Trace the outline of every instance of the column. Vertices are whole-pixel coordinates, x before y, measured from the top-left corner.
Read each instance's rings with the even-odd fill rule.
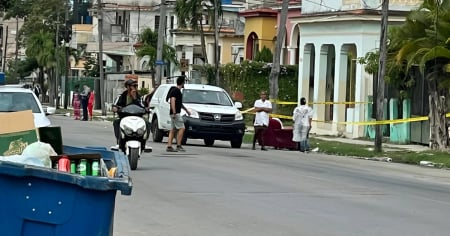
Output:
[[[289,56],[289,63],[287,64],[291,65],[295,65],[296,61],[296,54],[297,48],[288,48]]]
[[[361,64],[357,63],[356,65],[355,82],[355,101],[358,102],[363,102],[368,100],[367,95],[368,94],[366,88],[366,80],[364,76],[364,72],[365,73]],[[364,121],[364,115],[365,113],[364,108],[367,104],[357,103],[359,104],[355,104],[354,115],[354,121],[358,122],[359,121]],[[354,125],[353,128],[352,138],[363,137],[364,135],[364,126],[358,125]],[[359,55],[359,53],[358,54],[357,58],[362,57],[365,55]],[[360,52],[359,48],[357,48],[358,52],[359,52]]]
[[[334,95],[333,102],[342,102],[346,101],[346,92],[347,68],[347,61],[348,59],[346,47],[338,44],[335,48],[336,48],[335,72],[334,87]],[[345,122],[346,104],[333,104],[333,131],[337,131],[342,130],[344,125],[338,125],[338,122]]]
[[[297,103],[299,101],[301,97],[305,97],[309,102],[309,78],[311,73],[310,69],[311,63],[311,51],[312,45],[305,45],[300,47],[300,54],[299,63],[298,84],[298,99]]]
[[[193,52],[193,47],[195,46],[191,45],[185,45],[184,48],[185,55],[185,59],[188,59],[189,67],[189,71],[186,72],[186,74],[189,78],[189,73],[192,67],[191,65],[194,63]]]
[[[316,55],[315,62],[314,85],[314,89],[313,102],[317,103],[318,102],[324,102],[325,100],[326,83],[327,69],[328,45],[321,45],[320,47],[316,47]],[[322,104],[314,104],[313,108],[315,111],[313,119],[319,121],[323,121],[325,116],[325,106]],[[317,124],[320,125],[320,123]]]

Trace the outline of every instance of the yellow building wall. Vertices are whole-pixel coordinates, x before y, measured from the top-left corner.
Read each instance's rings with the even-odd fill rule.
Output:
[[[231,50],[233,44],[243,44],[243,38],[241,37],[223,37],[225,38],[221,38],[221,43],[222,49],[221,51],[222,59],[221,63],[224,64],[233,63],[234,56],[231,53],[232,48]]]
[[[147,88],[149,91],[150,93],[153,89],[152,84],[152,80],[151,76],[139,75],[138,80],[138,89]],[[144,85],[144,86],[141,85],[145,84]]]
[[[245,36],[244,42],[244,46],[245,54],[247,51],[247,40],[250,34],[253,32],[257,34],[259,41],[259,50],[261,50],[264,46],[269,49],[274,53],[275,42],[273,41],[276,35],[277,31],[276,27],[277,25],[277,17],[249,17],[251,18],[246,18],[244,34]]]

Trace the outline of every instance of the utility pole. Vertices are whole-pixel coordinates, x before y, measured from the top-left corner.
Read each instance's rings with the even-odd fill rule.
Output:
[[[58,83],[58,74],[60,77],[59,60],[58,56],[59,44],[58,40],[59,32],[59,23],[60,25],[59,18],[59,9],[58,7],[57,16],[56,26],[55,41],[55,50],[54,54],[56,65],[55,63],[54,73],[54,77],[55,81],[54,82],[53,97],[49,97],[52,99],[49,101],[51,105],[54,105],[58,110],[59,106],[59,101],[58,96],[59,98]],[[48,93],[51,94],[53,93]]]
[[[19,19],[17,14],[16,16],[16,27],[15,44],[15,64],[14,68],[16,76],[20,76],[18,74],[18,60],[19,44],[18,40],[19,30]]]
[[[282,47],[283,40],[286,33],[286,24],[289,4],[289,0],[283,0],[282,5],[281,11],[280,22],[278,26],[278,30],[276,43],[275,48],[275,52],[273,56],[273,62],[269,79],[270,94],[269,96],[273,99],[278,99],[278,80],[280,72],[280,59]],[[277,108],[277,104],[273,102],[273,110],[276,114]]]
[[[6,60],[7,52],[8,46],[7,48],[8,42],[8,38],[9,32],[8,25],[6,25],[5,37],[4,48],[3,55],[4,53],[2,60],[2,71],[5,72],[5,67],[7,62]]]
[[[106,88],[107,87],[106,83],[106,79],[104,75],[103,60],[103,15],[102,4],[101,0],[97,0],[98,2],[97,16],[98,18],[98,34],[99,46],[98,44],[99,49],[98,62],[99,68],[100,84],[100,88],[101,96],[100,101],[102,113],[102,117],[107,115],[106,106],[105,102],[106,102],[107,91]]]
[[[384,104],[384,93],[385,85],[384,80],[386,68],[387,48],[387,34],[388,22],[389,4],[389,0],[384,0],[382,6],[381,32],[380,37],[380,54],[379,63],[378,80],[377,93],[378,91],[376,102],[377,106],[376,107],[376,120],[380,121],[384,119],[383,112]],[[382,129],[383,125],[377,123],[375,131],[375,152],[382,152]]]
[[[69,55],[69,29],[68,27],[72,27],[69,24],[69,4],[70,4],[69,0],[66,1],[65,12],[65,41],[67,40],[68,42],[65,42],[65,53],[66,62],[65,73],[64,94],[64,109],[67,109],[69,101],[69,89],[68,84],[69,80],[68,78],[70,71],[71,67]]]
[[[160,19],[158,31],[157,51],[156,60],[156,78],[155,83],[158,87],[161,83],[163,67],[164,66],[163,59],[163,51],[164,41],[166,22],[166,2],[165,0],[161,0],[160,9]]]
[[[221,4],[221,1],[215,0],[214,1],[214,6],[215,4],[214,11],[214,20],[215,24],[214,31],[214,39],[215,43],[214,48],[214,63],[215,73],[216,85],[219,86],[220,86],[220,80],[219,57],[219,47],[218,43],[219,39],[219,31],[218,18],[219,20],[218,4]]]

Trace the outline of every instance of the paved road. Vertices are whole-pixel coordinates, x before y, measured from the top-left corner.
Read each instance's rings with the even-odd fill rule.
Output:
[[[267,152],[254,151],[245,145],[240,149],[230,149],[228,143],[222,142],[210,148],[199,145],[188,145],[186,154],[170,154],[165,152],[164,145],[151,143],[155,152],[143,155],[137,171],[132,171],[134,187],[132,196],[117,196],[115,213],[114,236],[135,236],[159,235],[166,236],[287,235],[409,235],[447,235],[450,230],[450,172],[400,164],[368,161],[310,153],[303,155],[297,152],[271,150]],[[105,122],[88,122],[74,121],[67,117],[52,116],[53,123],[62,126],[65,143],[71,145],[108,146],[114,141],[111,123]]]

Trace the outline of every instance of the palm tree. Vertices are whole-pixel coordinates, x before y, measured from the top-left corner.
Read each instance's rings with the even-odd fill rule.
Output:
[[[149,66],[152,72],[152,86],[155,87],[155,68],[158,36],[156,32],[152,31],[150,28],[146,28],[138,37],[138,42],[136,46],[137,48],[136,55],[140,58],[147,56],[149,57]],[[176,55],[176,50],[172,47],[164,43],[163,48],[163,61],[173,63],[174,65],[178,65],[178,61]]]
[[[394,51],[395,60],[398,66],[402,66],[407,73],[414,66],[418,66],[422,74],[428,83],[429,89],[429,97],[430,111],[429,115],[430,125],[430,144],[432,148],[442,149],[446,149],[448,145],[448,133],[446,125],[446,106],[445,99],[448,95],[448,90],[450,87],[450,77],[446,73],[446,68],[450,61],[450,0],[424,0],[423,4],[416,10],[411,12],[407,17],[406,22],[401,26],[393,29],[390,45],[390,50]]]
[[[44,78],[43,70],[46,69],[52,68],[56,65],[55,54],[54,35],[48,32],[42,30],[37,33],[33,34],[27,39],[26,44],[26,53],[27,57],[35,58],[39,66],[40,71],[38,79],[39,83],[43,89],[45,95]],[[50,91],[53,91],[52,87],[52,83],[48,82]],[[52,103],[53,99],[52,94],[50,102]]]
[[[209,8],[210,5],[214,6],[210,1],[198,0],[177,0],[175,6],[175,12],[177,16],[178,20],[178,25],[180,29],[186,29],[189,27],[195,32],[199,32],[200,36],[202,52],[202,58],[205,64],[208,64],[208,60],[206,52],[206,48],[204,28],[203,21],[205,12],[205,8]]]

